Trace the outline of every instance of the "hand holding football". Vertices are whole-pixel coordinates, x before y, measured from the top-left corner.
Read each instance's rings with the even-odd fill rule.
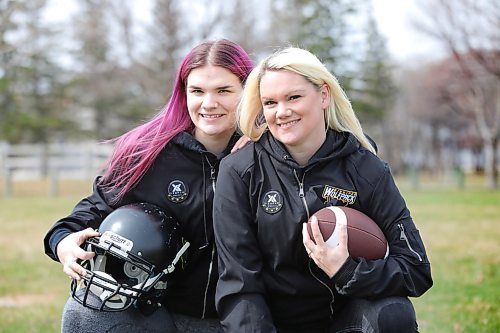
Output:
[[[388,252],[387,240],[378,225],[369,217],[363,213],[352,208],[336,206],[332,206],[321,209],[312,215],[318,219],[318,225],[324,240],[328,244],[335,247],[339,242],[337,223],[347,225],[348,241],[348,250],[351,257],[362,257],[368,260],[383,259]],[[311,228],[311,218],[307,223],[307,229],[310,237],[314,241]]]

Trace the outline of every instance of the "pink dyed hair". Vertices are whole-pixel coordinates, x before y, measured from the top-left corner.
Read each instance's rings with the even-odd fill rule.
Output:
[[[183,131],[194,131],[194,125],[188,113],[186,101],[186,81],[188,76],[193,69],[206,65],[220,66],[229,70],[238,77],[243,85],[253,66],[252,61],[244,49],[237,44],[225,39],[213,41],[208,41],[200,44],[191,50],[182,61],[177,72],[171,98],[158,114],[149,121],[112,140],[115,144],[114,152],[107,163],[106,171],[100,181],[106,192],[118,190],[114,200],[118,200],[137,183],[151,166],[158,155],[165,146],[174,136]]]

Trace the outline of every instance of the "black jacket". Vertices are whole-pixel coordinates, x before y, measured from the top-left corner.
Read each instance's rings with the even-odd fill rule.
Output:
[[[93,194],[79,202],[70,215],[56,222],[46,235],[44,241],[45,251],[48,256],[57,261],[56,247],[60,240],[69,234],[89,227],[97,229],[105,217],[116,208],[129,203],[138,202],[147,202],[155,204],[169,212],[180,222],[183,237],[190,242],[185,266],[175,268],[173,279],[173,284],[168,289],[165,303],[170,311],[200,318],[216,317],[214,298],[217,276],[217,257],[214,244],[212,212],[213,194],[220,159],[228,154],[238,137],[234,135],[224,153],[220,157],[210,153],[190,134],[183,132],[173,138],[162,151],[140,181],[117,204],[111,204],[112,195],[104,193],[95,181]],[[173,193],[171,184],[185,184],[179,187],[183,192]]]
[[[432,281],[429,262],[421,239],[404,201],[395,184],[387,164],[361,146],[353,135],[329,130],[325,141],[306,166],[300,167],[287,152],[283,145],[266,132],[258,142],[249,145],[222,160],[214,202],[214,227],[219,256],[219,280],[216,293],[216,304],[222,321],[228,332],[273,332],[282,328],[313,332],[316,326],[326,322],[347,297],[419,296],[431,287]],[[347,206],[363,212],[377,222],[388,240],[390,252],[386,259],[370,261],[360,258],[349,258],[332,280],[308,258],[302,242],[302,224],[315,212],[328,205]]]

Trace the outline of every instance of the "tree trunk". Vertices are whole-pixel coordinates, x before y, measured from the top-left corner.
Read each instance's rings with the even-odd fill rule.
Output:
[[[494,137],[484,141],[485,155],[485,175],[486,187],[490,189],[496,189],[498,186],[498,174],[497,163],[498,159],[497,158],[498,138]]]

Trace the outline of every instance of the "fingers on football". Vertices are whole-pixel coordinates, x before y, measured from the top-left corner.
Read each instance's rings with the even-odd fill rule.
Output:
[[[320,230],[318,221],[316,216],[312,216],[311,221],[311,228],[315,244],[320,246],[324,244],[324,240]]]
[[[348,237],[347,226],[345,225],[339,225],[340,229],[339,238],[339,246],[343,247],[347,249],[348,249]]]
[[[314,244],[312,240],[309,235],[309,233],[307,229],[307,223],[303,223],[302,236],[303,234],[303,244],[308,254],[310,253]]]

